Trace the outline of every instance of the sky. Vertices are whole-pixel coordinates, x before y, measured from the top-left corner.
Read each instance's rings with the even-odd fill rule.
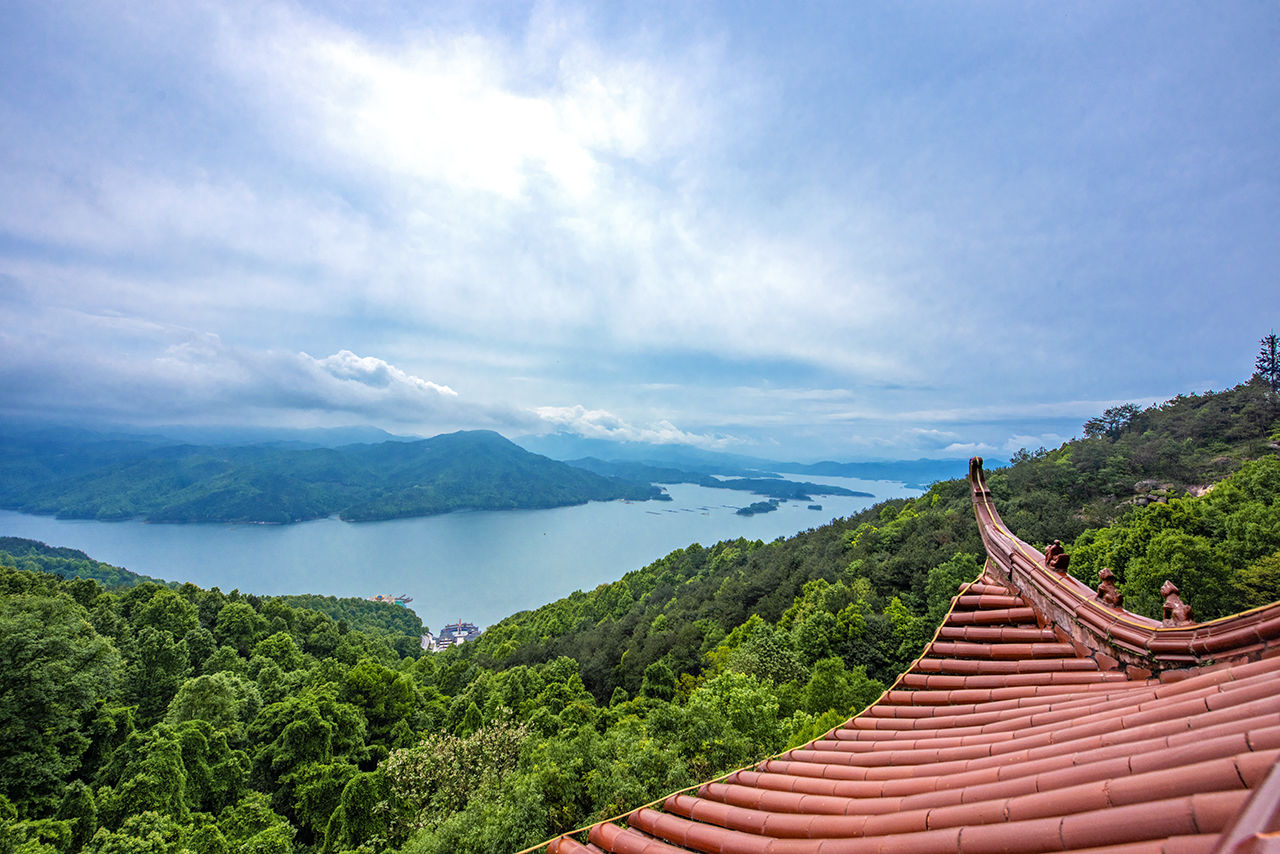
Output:
[[[550,433],[697,447],[779,459],[916,459],[1058,446],[1104,407],[1230,387],[1250,376],[1259,339],[1280,324],[1280,11],[1273,3],[1130,2],[535,3],[307,2],[10,3],[0,5],[0,414],[96,425],[371,425],[414,436],[485,427],[511,437]]]

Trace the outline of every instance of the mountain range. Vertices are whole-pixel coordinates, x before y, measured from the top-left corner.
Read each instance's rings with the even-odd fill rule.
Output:
[[[591,501],[665,499],[660,483],[682,483],[747,492],[782,500],[811,500],[812,495],[871,495],[838,486],[784,479],[780,473],[895,480],[921,488],[956,471],[955,460],[789,463],[680,446],[613,442],[562,436],[521,437],[524,447],[491,431],[464,431],[423,439],[394,435],[374,428],[286,429],[158,428],[144,432],[98,431],[72,426],[0,421],[0,508],[70,518],[113,520],[139,518],[153,522],[238,522],[282,524],[337,515],[348,521],[369,521],[468,510],[529,509],[574,505]],[[567,453],[584,449],[596,454],[571,458]]]
[[[467,431],[422,440],[307,448],[260,444],[237,446],[166,444],[147,438],[97,438],[87,434],[11,434],[0,437],[0,507],[31,513],[104,520],[139,518],[154,522],[235,522],[286,523],[337,515],[350,522],[428,515],[466,509],[525,509],[564,506],[600,500],[661,498],[662,490],[646,484],[605,477],[529,452],[491,431]]]

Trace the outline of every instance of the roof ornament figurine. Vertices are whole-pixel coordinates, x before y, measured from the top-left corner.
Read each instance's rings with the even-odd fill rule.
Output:
[[[1115,575],[1112,569],[1104,566],[1098,573],[1100,580],[1097,589],[1097,599],[1106,605],[1118,609],[1123,607],[1123,595],[1119,592],[1115,582]]]
[[[1060,574],[1065,574],[1067,570],[1069,562],[1069,555],[1066,554],[1060,540],[1055,540],[1044,550],[1045,566],[1049,569]]]
[[[1193,623],[1192,607],[1183,602],[1179,595],[1179,588],[1170,580],[1166,580],[1160,589],[1160,593],[1165,599],[1163,607],[1163,626],[1168,627],[1186,626]]]

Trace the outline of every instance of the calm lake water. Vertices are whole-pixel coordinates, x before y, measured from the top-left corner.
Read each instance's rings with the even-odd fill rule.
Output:
[[[736,515],[735,509],[763,498],[745,493],[681,484],[667,486],[673,502],[603,502],[546,510],[462,512],[430,517],[352,524],[334,518],[283,526],[216,524],[181,525],[65,520],[0,511],[0,535],[23,537],[80,549],[95,559],[155,577],[262,594],[311,593],[362,597],[380,593],[413,596],[412,607],[432,629],[459,619],[487,626],[503,617],[618,578],[690,543],[710,544],[739,537],[772,541],[853,513],[886,498],[913,496],[921,493],[894,482],[808,477],[808,481],[832,484],[874,494],[874,498],[818,496],[823,511],[808,510],[804,502],[784,502],[776,512],[748,517]]]

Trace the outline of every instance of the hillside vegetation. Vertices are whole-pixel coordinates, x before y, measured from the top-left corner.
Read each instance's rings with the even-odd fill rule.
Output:
[[[110,521],[138,517],[154,522],[242,522],[287,523],[336,515],[352,522],[437,514],[466,509],[521,509],[554,507],[621,498],[639,500],[662,497],[660,488],[602,476],[527,452],[493,432],[469,430],[418,441],[301,449],[264,445],[224,447],[160,444],[141,442],[9,436],[0,445],[0,507],[23,512]]]
[[[96,581],[108,588],[123,588],[146,582],[163,584],[167,582],[95,560],[80,550],[63,547],[52,547],[42,542],[16,537],[0,537],[0,564],[24,570],[49,573],[68,579],[79,578]]]
[[[96,582],[107,590],[118,591],[144,584],[161,585],[176,589],[196,590],[194,586],[168,582],[94,560],[79,550],[62,547],[53,547],[41,542],[17,537],[0,537],[0,565],[27,571],[48,573],[68,580],[77,579]],[[406,645],[404,638],[410,638],[416,644],[425,629],[419,617],[412,610],[358,598],[326,596],[308,594],[267,597],[245,594],[246,600],[256,604],[272,598],[293,608],[304,608],[320,612],[335,620],[341,629],[351,628],[390,636],[398,648],[413,649],[415,645]],[[239,597],[238,590],[230,596]],[[216,588],[211,592],[221,595]]]
[[[112,592],[94,582],[0,569],[0,657],[15,664],[0,673],[0,802],[0,833],[27,852],[511,852],[814,738],[869,703],[924,646],[960,584],[977,576],[984,558],[965,480],[935,482],[920,498],[893,500],[775,543],[740,540],[678,550],[609,584],[509,617],[462,647],[424,656],[409,635],[363,630],[311,607],[322,603],[304,598],[267,599],[146,583]],[[1021,452],[1010,467],[989,473],[997,505],[1011,529],[1037,545],[1062,538],[1083,577],[1105,562],[1116,570],[1129,603],[1143,607],[1168,571],[1202,617],[1277,598],[1280,571],[1280,467],[1274,407],[1263,386],[1249,383],[1224,392],[1182,397],[1150,409],[1102,415],[1087,437],[1054,450]]]

